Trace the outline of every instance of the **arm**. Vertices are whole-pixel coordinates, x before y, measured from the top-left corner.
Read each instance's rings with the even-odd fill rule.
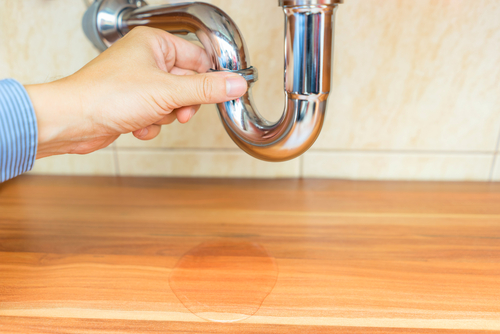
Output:
[[[11,89],[4,91],[4,100],[15,100],[19,106],[14,109],[9,103],[2,112],[5,119],[0,118],[0,134],[4,134],[5,139],[0,139],[2,182],[32,168],[34,158],[40,158],[61,154],[86,154],[108,146],[122,134],[131,133],[140,140],[150,140],[158,135],[162,126],[177,120],[182,123],[188,122],[202,104],[210,104],[231,101],[244,95],[248,88],[246,80],[238,74],[220,72],[206,73],[212,65],[204,49],[159,29],[139,27],[135,29],[75,74],[51,83],[26,86],[26,91],[11,79],[8,84],[16,87],[16,93]],[[11,125],[16,115],[22,118],[16,123]]]

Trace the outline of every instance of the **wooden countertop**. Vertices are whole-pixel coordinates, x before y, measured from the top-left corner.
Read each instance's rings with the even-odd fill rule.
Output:
[[[321,180],[249,180],[55,177],[25,176],[0,185],[0,333],[157,333],[183,332],[320,333],[470,333],[500,330],[500,184],[482,183],[424,183],[356,182]],[[232,323],[219,323],[201,319],[222,316],[246,315],[244,320]]]

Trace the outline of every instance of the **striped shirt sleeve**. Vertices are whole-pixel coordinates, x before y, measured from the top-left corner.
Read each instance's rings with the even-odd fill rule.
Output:
[[[38,133],[36,117],[31,101],[24,87],[17,81],[10,79],[0,80],[0,182],[6,181],[32,169],[36,156],[38,142]]]

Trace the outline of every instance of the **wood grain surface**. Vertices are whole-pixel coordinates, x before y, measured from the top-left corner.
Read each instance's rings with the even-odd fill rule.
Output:
[[[500,331],[500,185],[494,183],[463,183],[348,182],[330,180],[155,179],[155,178],[41,177],[25,176],[0,185],[0,333],[482,333]],[[255,312],[237,323],[212,323],[190,312],[169,285],[169,278],[180,263],[189,269],[201,262],[182,256],[199,256],[200,246],[218,239],[263,247],[276,264],[276,281]],[[186,286],[195,299],[210,290],[194,279]],[[242,290],[236,299],[245,303],[267,282]],[[235,263],[248,263],[253,257],[245,253],[231,257]],[[225,297],[229,299],[235,290],[227,290]],[[268,278],[273,275],[267,261]],[[258,281],[256,274],[248,282]]]

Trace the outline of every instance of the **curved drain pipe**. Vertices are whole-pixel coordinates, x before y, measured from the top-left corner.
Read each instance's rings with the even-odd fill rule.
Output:
[[[234,71],[245,77],[249,83],[249,90],[243,97],[229,102],[218,104],[218,111],[226,131],[237,145],[247,153],[259,159],[273,162],[290,160],[302,154],[312,146],[322,129],[331,82],[334,20],[336,8],[344,0],[279,0],[279,4],[284,8],[285,18],[285,87],[286,99],[285,110],[281,118],[275,124],[264,119],[257,110],[252,95],[252,86],[258,77],[257,70],[250,65],[249,54],[242,35],[238,28],[228,15],[219,8],[209,4],[197,2],[156,6],[148,6],[144,1],[120,0],[97,0],[87,11],[83,20],[83,25],[86,35],[99,50],[104,50],[136,26],[147,26],[162,29],[174,34],[194,36],[201,42],[212,61],[214,71]]]

